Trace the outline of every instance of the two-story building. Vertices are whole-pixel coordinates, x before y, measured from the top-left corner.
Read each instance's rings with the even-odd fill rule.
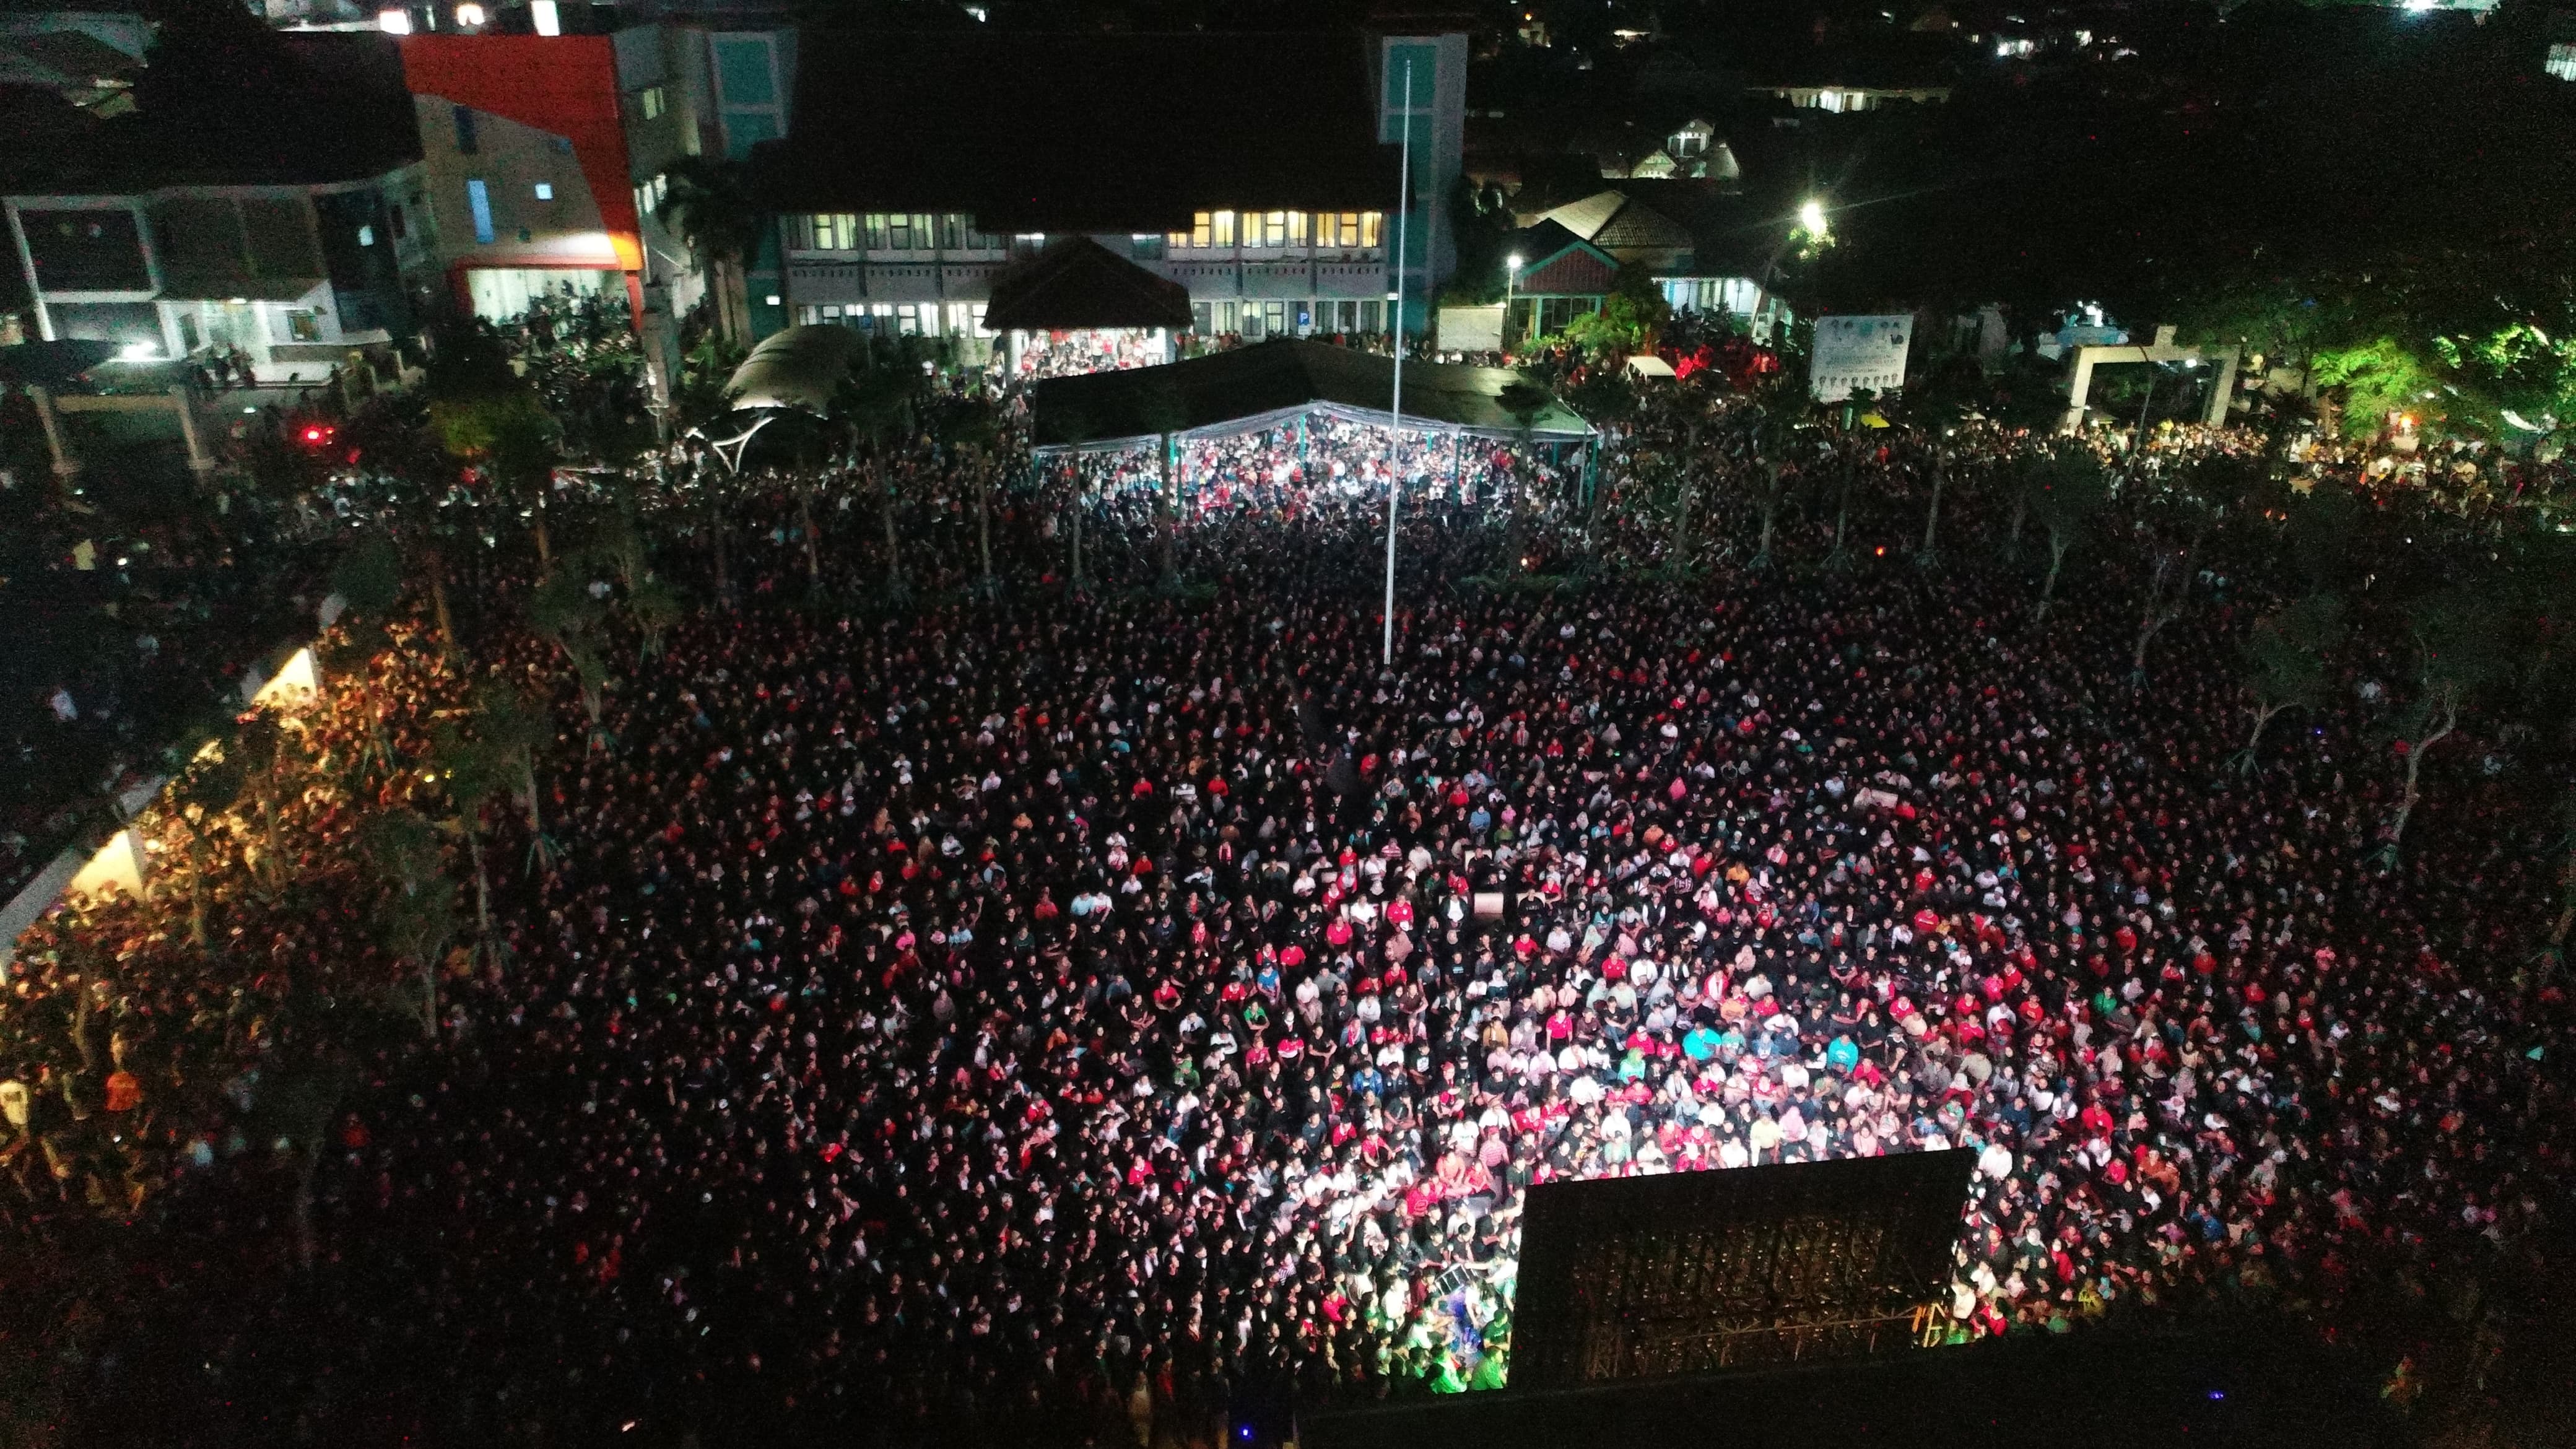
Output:
[[[266,76],[244,76],[241,95],[191,94],[184,104],[148,104],[85,129],[81,144],[10,158],[0,192],[10,242],[43,339],[108,341],[132,359],[178,359],[220,349],[245,354],[265,377],[320,376],[354,349],[407,336],[434,267],[435,251],[397,58],[383,37],[360,33],[275,35]]]
[[[1408,330],[1420,330],[1429,296],[1455,266],[1445,200],[1459,173],[1466,51],[1463,33],[1161,34],[1032,34],[974,30],[921,35],[809,34],[804,38],[795,123],[788,141],[756,151],[765,195],[786,220],[785,294],[795,321],[976,339],[997,277],[1059,236],[1083,234],[1143,270],[1187,288],[1197,332],[1247,337],[1385,331],[1401,268]],[[994,104],[957,106],[955,95],[993,92]],[[1411,191],[1398,200],[1408,159]]]
[[[414,31],[400,41],[451,290],[458,305],[495,320],[523,312],[533,294],[626,289],[641,315],[647,288],[664,289],[669,308],[683,313],[700,299],[704,283],[682,243],[657,217],[676,160],[706,153],[740,153],[781,133],[773,36],[765,32],[736,35],[665,23],[617,26],[603,9],[565,7],[547,28]]]

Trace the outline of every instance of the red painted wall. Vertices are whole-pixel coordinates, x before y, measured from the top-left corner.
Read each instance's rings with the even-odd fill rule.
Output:
[[[554,36],[414,34],[399,41],[409,91],[416,95],[434,96],[568,139],[622,268],[629,273],[630,293],[643,262],[611,37],[600,35]]]

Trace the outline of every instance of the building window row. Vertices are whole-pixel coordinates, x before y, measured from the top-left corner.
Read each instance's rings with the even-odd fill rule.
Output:
[[[793,227],[793,245],[800,249],[826,251],[959,252],[999,252],[1005,248],[1003,238],[974,229],[971,217],[964,214],[884,213],[815,213],[796,217]]]
[[[1364,335],[1386,331],[1387,304],[1381,300],[1327,299],[1229,300],[1194,303],[1194,330],[1202,336],[1236,335],[1251,341],[1273,336]]]
[[[1221,210],[1195,213],[1190,231],[1169,233],[1167,240],[1171,249],[1206,250],[1244,248],[1287,249],[1313,247],[1327,249],[1372,249],[1378,246],[1383,214],[1377,212],[1315,213],[1300,211],[1240,212]]]
[[[837,325],[883,335],[916,336],[995,336],[983,327],[986,306],[984,302],[864,303],[806,305],[797,308],[797,321],[804,325]]]
[[[1159,234],[1137,234],[1131,238],[1131,253],[1139,259],[1158,259],[1171,252],[1247,249],[1292,250],[1372,250],[1380,246],[1383,218],[1380,212],[1315,213],[1286,210],[1260,212],[1222,210],[1195,213],[1190,230]],[[840,252],[969,253],[1033,252],[1045,244],[1043,233],[1016,234],[1008,238],[974,229],[972,216],[953,213],[813,213],[793,218],[792,245],[799,250]]]
[[[1385,331],[1387,306],[1383,301],[1326,298],[1203,302],[1194,305],[1194,330],[1202,336],[1238,335],[1251,340],[1272,336],[1372,334]],[[804,325],[839,325],[882,335],[994,337],[984,326],[985,302],[864,303],[802,305],[796,309],[797,322]]]

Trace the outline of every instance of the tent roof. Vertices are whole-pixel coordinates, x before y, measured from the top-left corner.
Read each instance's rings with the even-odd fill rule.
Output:
[[[1043,450],[1124,445],[1167,432],[1219,434],[1263,426],[1300,412],[1325,409],[1364,420],[1385,421],[1393,405],[1394,361],[1390,357],[1307,341],[1282,339],[1156,367],[1044,380],[1035,388],[1034,443]],[[1408,362],[1403,374],[1402,421],[1413,428],[1507,436],[1518,433],[1519,423],[1500,401],[1503,391],[1519,379],[1508,369]],[[1552,400],[1533,421],[1532,432],[1555,437],[1588,436],[1593,429],[1561,403]]]
[[[1126,328],[1187,330],[1193,325],[1193,311],[1187,288],[1118,256],[1088,236],[1074,235],[1053,242],[1036,256],[1009,269],[994,280],[983,326],[992,331]]]
[[[825,415],[863,340],[858,333],[842,325],[822,324],[789,327],[761,341],[732,374],[727,387],[735,409],[785,408]]]

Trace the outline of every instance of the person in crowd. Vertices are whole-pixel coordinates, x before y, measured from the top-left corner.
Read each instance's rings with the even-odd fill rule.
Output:
[[[1570,477],[1518,443],[1420,439],[1388,452],[1345,424],[1189,445],[1184,564],[1214,596],[1157,592],[1154,463],[1092,463],[1062,497],[1085,514],[1105,586],[1078,609],[927,599],[900,613],[801,606],[791,494],[754,488],[728,568],[740,604],[689,616],[608,695],[596,729],[559,686],[565,730],[539,785],[549,848],[497,817],[491,949],[450,975],[433,1048],[377,1055],[338,1102],[314,1170],[314,1251],[344,1292],[226,1325],[229,1342],[295,1338],[308,1377],[356,1364],[406,1384],[393,1415],[445,1434],[583,1407],[784,1432],[1010,1420],[1201,1443],[1264,1405],[1505,1380],[1521,1205],[1533,1184],[1964,1148],[1977,1156],[1942,1326],[1954,1338],[2058,1329],[2116,1308],[2268,1294],[2332,1316],[2380,1276],[2520,1252],[2565,1183],[2564,995],[2520,965],[2550,870],[2500,785],[2467,783],[2418,827],[2393,873],[2372,865],[2388,796],[2359,707],[2325,709],[2260,772],[2221,768],[2241,741],[2227,603],[2179,619],[2149,688],[2130,688],[2126,604],[2103,590],[2033,625],[2018,575],[1897,569],[1542,592],[1453,586],[1514,545],[1580,530]],[[11,1008],[69,1011],[92,1055],[28,1062],[0,1091],[22,1141],[39,1112],[134,1124],[118,1141],[64,1130],[13,1170],[39,1198],[197,1174],[249,1147],[217,1134],[160,1146],[147,1126],[180,1085],[105,1072],[146,1033],[189,1034],[186,1073],[232,1100],[235,1139],[261,1112],[259,997],[207,997],[160,913],[125,903],[40,926]],[[924,443],[890,459],[921,579],[963,579],[977,459]],[[382,951],[347,912],[256,915],[227,949],[292,966]],[[375,706],[411,733],[465,686],[460,664],[409,664]],[[1390,474],[1408,487],[1393,660],[1381,662],[1375,596]],[[1029,573],[1062,568],[1053,514],[1022,501],[1008,552]],[[348,816],[319,795],[301,868],[324,872]],[[541,646],[501,645],[494,673],[541,678]],[[1643,418],[1638,448],[1678,446],[1683,420]]]

